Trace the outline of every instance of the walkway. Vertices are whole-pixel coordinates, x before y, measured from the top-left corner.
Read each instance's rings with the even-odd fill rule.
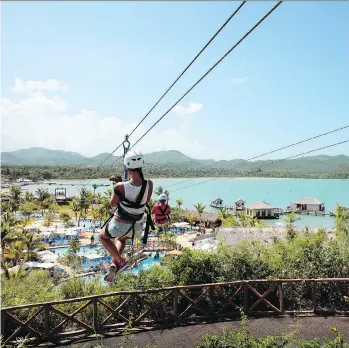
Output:
[[[60,346],[60,347],[89,348],[101,347],[106,348],[126,348],[130,347],[135,348],[144,348],[148,345],[149,348],[166,348],[170,347],[187,348],[194,348],[198,340],[203,336],[207,334],[219,334],[223,328],[236,328],[240,326],[240,321],[238,321],[180,327],[167,330],[156,330],[129,335],[127,338],[120,336],[109,337],[98,341],[94,340]],[[349,317],[303,317],[299,318],[284,317],[280,318],[249,319],[249,325],[250,333],[254,336],[281,335],[283,333],[299,332],[298,338],[310,339],[316,337],[321,338],[330,338],[334,337],[331,330],[332,327],[336,327],[344,336],[345,340],[349,342]]]

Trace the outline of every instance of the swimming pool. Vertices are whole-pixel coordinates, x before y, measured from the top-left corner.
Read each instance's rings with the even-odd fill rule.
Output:
[[[99,253],[101,250],[105,250],[103,246],[99,245],[101,246],[92,247],[92,248],[89,246],[80,246],[80,250],[79,253],[86,254],[86,255]],[[49,249],[50,251],[55,253],[57,255],[62,256],[67,253],[68,249],[69,251],[69,246],[64,247],[50,248]]]
[[[129,270],[125,270],[123,273],[128,274],[132,274],[136,275],[141,271],[143,271],[149,269],[155,265],[160,265],[161,259],[167,254],[163,252],[159,252],[159,258],[154,259],[155,253],[156,252],[145,252],[145,254],[149,257],[141,262],[141,265],[140,265]],[[88,280],[92,280],[96,279],[107,284],[104,280],[106,273],[102,274],[95,274],[84,277],[84,279]]]
[[[157,258],[155,259],[154,257],[156,253],[154,252],[145,252],[144,254],[148,256],[148,258],[142,261],[140,265],[133,268],[129,270],[124,271],[123,273],[128,274],[138,274],[140,271],[149,269],[150,268],[155,265],[160,265],[161,260],[166,254],[167,253],[161,252],[159,254],[159,258]]]

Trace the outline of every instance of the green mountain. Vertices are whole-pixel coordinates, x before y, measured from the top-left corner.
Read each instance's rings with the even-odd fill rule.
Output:
[[[349,178],[349,156],[342,155],[334,156],[327,156],[323,155],[299,158],[272,163],[274,160],[268,160],[249,162],[239,159],[227,161],[201,160],[191,158],[178,151],[173,150],[149,153],[144,155],[147,175],[167,177],[196,177],[219,176],[256,176],[289,177],[337,178]],[[43,170],[52,172],[53,177],[82,178],[86,176],[101,177],[108,177],[113,171],[122,171],[122,161],[115,162],[120,156],[112,156],[97,170],[97,166],[108,157],[109,153],[103,153],[93,157],[86,157],[74,152],[69,152],[58,150],[49,150],[44,148],[37,147],[10,152],[1,152],[1,166],[31,166]],[[61,169],[68,165],[70,169]]]
[[[10,152],[1,152],[1,164],[4,165],[69,165],[80,164],[85,163],[87,158],[83,156],[78,153],[72,152],[68,152],[60,150],[50,150],[45,148],[39,147],[31,147],[33,148],[19,150]]]

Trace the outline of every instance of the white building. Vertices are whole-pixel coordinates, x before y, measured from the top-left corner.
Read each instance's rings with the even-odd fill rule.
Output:
[[[309,212],[325,211],[324,203],[313,197],[302,197],[302,198],[296,201],[291,204],[291,208],[294,209],[302,211]]]
[[[264,201],[260,202],[257,202],[250,205],[246,207],[246,211],[247,215],[254,217],[261,218],[272,218],[276,217],[275,214],[275,208],[268,203]]]

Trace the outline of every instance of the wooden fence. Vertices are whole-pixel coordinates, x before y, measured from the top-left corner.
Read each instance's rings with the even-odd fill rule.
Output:
[[[241,308],[248,316],[266,315],[305,314],[326,314],[349,315],[349,306],[344,297],[349,295],[349,278],[331,279],[320,279],[258,280],[236,281],[232,282],[172,287],[169,288],[111,293],[65,300],[3,308],[1,310],[1,333],[6,344],[14,344],[16,338],[28,336],[34,343],[45,342],[56,342],[66,338],[71,338],[75,339],[92,335],[110,332],[123,332],[131,327],[134,331],[155,328],[165,328],[171,326],[225,320],[240,316]]]

